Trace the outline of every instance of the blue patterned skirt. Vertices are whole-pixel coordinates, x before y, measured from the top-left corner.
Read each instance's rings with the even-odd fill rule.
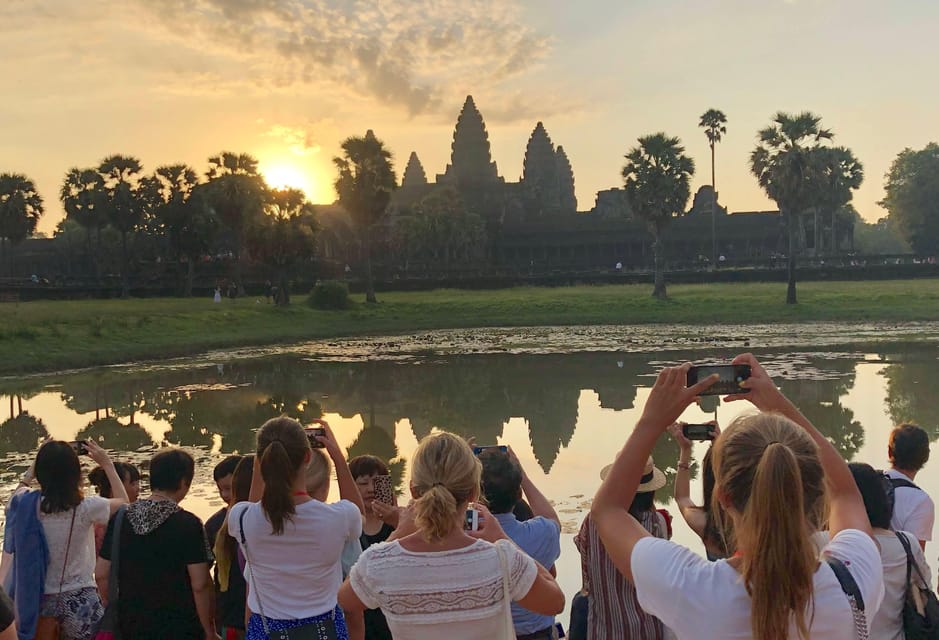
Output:
[[[338,640],[350,640],[341,608],[337,605],[334,611],[310,618],[297,620],[280,620],[269,618],[265,619],[269,631],[277,631],[286,630],[320,622],[335,623]],[[260,616],[253,612],[250,618],[246,634],[246,640],[268,640]],[[327,640],[326,636],[322,636],[322,640]]]

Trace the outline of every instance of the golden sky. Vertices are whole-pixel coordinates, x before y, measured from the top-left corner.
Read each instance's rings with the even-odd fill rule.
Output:
[[[332,162],[342,138],[373,129],[395,154],[399,176],[410,152],[416,150],[430,179],[448,162],[453,124],[466,95],[472,93],[487,123],[495,161],[506,180],[519,179],[526,140],[540,119],[555,143],[565,147],[574,169],[580,210],[590,210],[597,190],[621,185],[622,156],[640,135],[661,131],[681,137],[697,164],[694,188],[710,181],[710,154],[697,117],[711,106],[728,114],[728,133],[717,154],[717,188],[731,211],[773,208],[748,172],[747,160],[757,132],[777,110],[814,110],[836,134],[836,143],[851,147],[866,167],[866,180],[854,202],[869,221],[886,214],[876,203],[882,196],[883,176],[897,152],[939,139],[939,37],[939,2],[932,0],[395,0],[5,0],[0,3],[0,171],[22,172],[35,180],[48,206],[40,230],[50,232],[63,214],[56,194],[69,167],[94,165],[110,153],[139,156],[147,170],[182,160],[204,172],[207,158],[222,150],[253,153],[271,182],[303,187],[314,202],[332,201]]]

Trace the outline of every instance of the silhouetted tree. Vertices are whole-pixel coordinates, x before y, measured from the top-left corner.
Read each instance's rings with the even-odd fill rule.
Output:
[[[127,243],[128,235],[137,230],[145,217],[148,202],[141,183],[143,169],[139,159],[130,156],[114,155],[103,160],[98,169],[103,181],[104,198],[102,204],[108,219],[112,226],[120,233],[122,254],[121,259],[121,297],[127,297],[129,293],[129,257]]]
[[[663,259],[664,255],[663,236],[665,229],[671,220],[684,212],[690,195],[690,179],[694,172],[694,161],[684,154],[684,148],[677,137],[669,137],[662,132],[639,138],[639,145],[631,149],[626,156],[626,163],[622,171],[625,182],[625,192],[634,213],[646,222],[653,236],[654,266],[654,297],[663,299],[667,296],[664,275]]]
[[[342,142],[343,157],[335,157],[334,161],[339,175],[335,182],[340,204],[350,215],[360,235],[366,264],[366,302],[376,302],[372,270],[371,251],[372,228],[381,220],[387,208],[391,195],[397,184],[392,162],[392,156],[381,141],[377,139],[372,130],[368,130],[364,137],[351,137]]]
[[[864,177],[863,166],[855,157],[850,149],[843,147],[822,147],[816,150],[819,192],[814,210],[815,219],[814,226],[816,254],[821,250],[821,224],[819,220],[819,213],[829,213],[831,221],[830,237],[831,241],[831,253],[836,254],[838,249],[837,234],[837,218],[853,198],[853,191],[859,189]]]
[[[22,174],[2,173],[0,177],[0,260],[4,252],[4,243],[8,241],[12,245],[18,244],[35,232],[38,221],[43,213],[43,201],[32,181]],[[12,276],[12,263],[10,272]]]
[[[315,251],[315,222],[312,206],[307,200],[303,192],[297,189],[285,189],[270,191],[269,201],[265,208],[266,215],[261,216],[250,228],[247,237],[248,249],[253,258],[273,268],[279,284],[275,302],[279,305],[288,305],[290,301],[289,292],[289,282],[292,270],[298,262],[312,259]]]
[[[246,228],[262,214],[264,206],[267,201],[268,187],[258,172],[258,161],[248,154],[236,154],[229,152],[223,152],[208,159],[210,167],[206,175],[208,180],[205,190],[207,201],[222,222],[232,234],[234,260],[234,279],[240,296],[245,294],[242,277],[242,262]]]
[[[712,216],[712,265],[716,267],[719,263],[719,258],[717,245],[716,226],[717,205],[715,149],[716,145],[722,140],[722,136],[727,133],[726,125],[728,117],[721,111],[713,108],[707,110],[700,118],[699,125],[704,131],[709,143],[711,158]]]
[[[105,205],[104,180],[95,168],[72,168],[66,175],[60,190],[60,198],[64,207],[67,219],[75,221],[86,230],[87,252],[92,257],[96,278],[100,281],[101,271],[101,231],[108,222]],[[96,240],[95,247],[92,246],[92,230]]]
[[[904,149],[893,162],[886,177],[885,188],[886,196],[880,204],[888,210],[891,221],[896,223],[903,235],[917,253],[927,255],[939,255],[939,144],[931,143],[921,150]]]
[[[818,190],[820,157],[816,150],[821,149],[821,142],[833,138],[831,131],[820,127],[821,117],[807,111],[794,116],[780,111],[773,117],[773,124],[758,133],[759,143],[750,156],[751,172],[756,176],[760,185],[771,199],[776,202],[787,222],[788,244],[788,269],[787,304],[796,304],[796,234],[797,224],[802,214],[818,202]]]

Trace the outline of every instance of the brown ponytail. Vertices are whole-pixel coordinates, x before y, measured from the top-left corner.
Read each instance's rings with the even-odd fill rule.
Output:
[[[466,441],[451,433],[443,432],[424,437],[415,453],[412,464],[412,487],[418,496],[414,502],[415,522],[425,539],[432,542],[439,540],[449,534],[457,524],[458,508],[479,496],[481,466]]]
[[[818,565],[818,554],[810,539],[813,529],[812,523],[823,500],[823,473],[815,444],[803,430],[784,417],[772,413],[739,418],[724,432],[715,445],[715,469],[718,495],[724,495],[738,515],[735,532],[736,543],[743,554],[740,571],[751,599],[751,626],[754,640],[786,640],[790,624],[794,624],[801,638],[808,639],[813,609],[813,578]]]
[[[301,425],[291,418],[282,416],[267,421],[258,432],[257,441],[257,450],[260,457],[260,470],[265,484],[261,504],[275,535],[283,534],[285,522],[296,512],[292,494],[294,483],[299,473],[303,472],[307,454],[310,450],[309,442]]]

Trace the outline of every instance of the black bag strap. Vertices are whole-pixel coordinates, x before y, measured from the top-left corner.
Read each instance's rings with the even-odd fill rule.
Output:
[[[830,566],[848,599],[854,618],[857,640],[869,640],[869,633],[863,598],[857,583],[843,562],[839,558],[828,557],[826,563]]]
[[[900,541],[906,554],[907,560],[907,566],[906,589],[908,593],[911,587],[911,569],[915,569],[923,587],[927,588],[928,583],[922,573],[918,564],[915,560],[910,543],[906,535],[901,532],[895,532],[895,534]]]
[[[119,508],[114,517],[114,525],[112,530],[111,551],[111,564],[109,572],[108,597],[108,604],[116,603],[119,597],[119,581],[120,546],[122,526],[125,516],[126,504],[122,504]]]
[[[895,478],[887,475],[889,481],[893,486],[894,488],[898,488],[902,487],[907,488],[911,488],[922,491],[920,487],[909,480],[904,478]]]
[[[59,610],[62,594],[62,589],[64,585],[64,578],[66,571],[73,534],[78,505],[72,506],[72,512],[68,536],[60,579],[59,587],[54,607],[55,616],[59,616]]]

